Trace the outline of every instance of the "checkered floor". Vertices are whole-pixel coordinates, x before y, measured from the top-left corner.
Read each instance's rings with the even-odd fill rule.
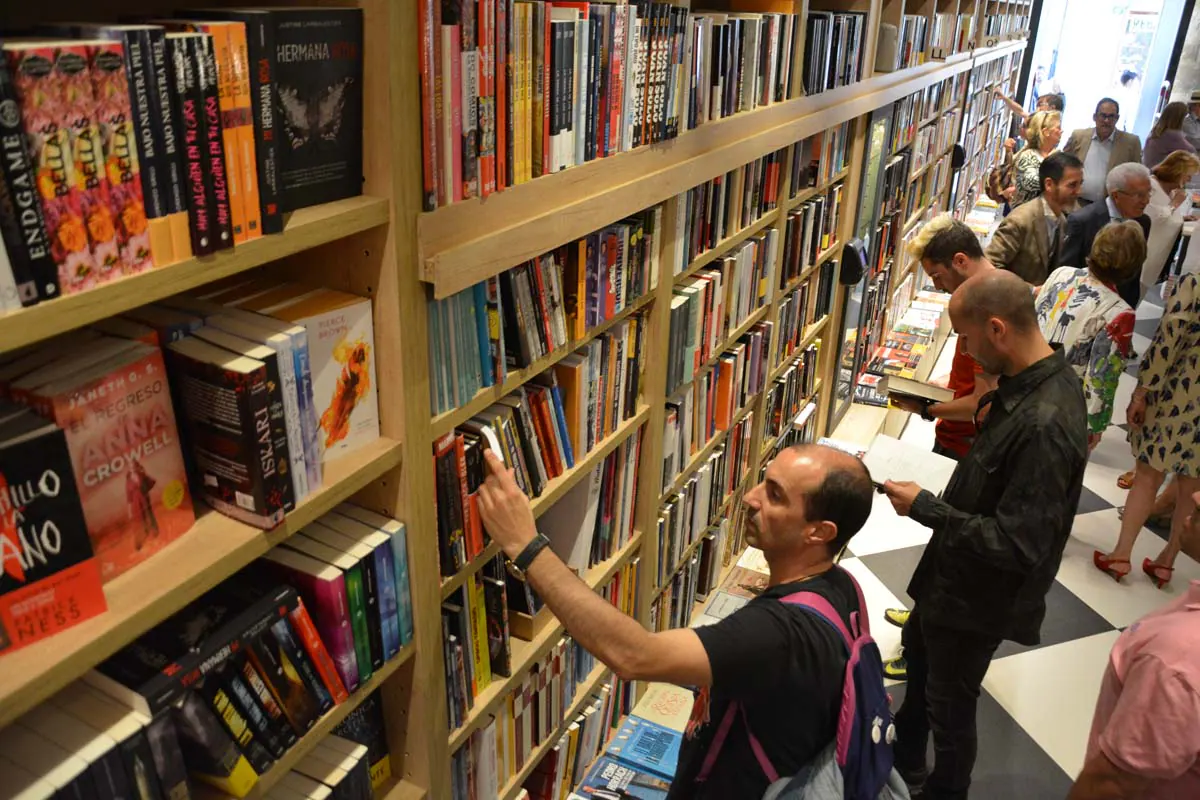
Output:
[[[1092,567],[1092,549],[1109,550],[1120,531],[1117,506],[1124,504],[1125,491],[1118,488],[1115,479],[1134,463],[1123,428],[1113,425],[1092,455],[1074,528],[1048,601],[1041,646],[1030,648],[1007,642],[1000,647],[986,678],[979,708],[980,749],[971,794],[972,800],[1062,800],[1083,764],[1094,705],[1111,648],[1123,627],[1179,595],[1192,579],[1200,579],[1200,564],[1180,554],[1174,579],[1167,589],[1159,591],[1138,570],[1119,585]],[[885,607],[912,606],[905,587],[929,538],[929,530],[896,515],[885,497],[878,496],[866,527],[852,541],[844,565],[860,580],[871,612],[872,631],[885,657],[898,652],[900,631],[882,620]],[[1157,293],[1139,308],[1134,345],[1139,354],[1148,347],[1162,310]],[[1134,547],[1134,564],[1157,554],[1168,531],[1147,528]],[[902,438],[922,446],[932,446],[933,426],[913,417]],[[1123,376],[1115,404],[1119,421],[1135,384],[1136,366]],[[903,698],[903,685],[891,688],[897,703]]]

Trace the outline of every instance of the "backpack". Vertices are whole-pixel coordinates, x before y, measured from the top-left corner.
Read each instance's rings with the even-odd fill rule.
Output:
[[[780,601],[800,608],[834,628],[846,646],[849,656],[844,675],[841,709],[834,741],[794,776],[780,778],[750,726],[744,708],[736,701],[730,703],[719,725],[696,779],[699,783],[706,779],[716,761],[736,717],[741,717],[753,753],[770,784],[763,800],[909,800],[906,785],[893,770],[892,742],[896,736],[888,696],[884,687],[882,660],[877,645],[871,637],[868,620],[860,615],[866,606],[862,591],[854,577],[846,572],[856,591],[860,610],[853,613],[849,630],[830,602],[814,592],[799,592],[783,597]]]

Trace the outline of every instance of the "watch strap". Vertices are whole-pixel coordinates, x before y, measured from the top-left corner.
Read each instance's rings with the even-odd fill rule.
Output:
[[[513,561],[513,565],[523,573],[528,570],[533,561],[540,552],[550,544],[549,539],[544,535],[539,532],[536,536],[522,551]]]

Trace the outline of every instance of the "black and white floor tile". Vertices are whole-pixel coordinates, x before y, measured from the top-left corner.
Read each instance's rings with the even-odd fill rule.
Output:
[[[1085,490],[1055,584],[1049,594],[1041,644],[1034,648],[1005,643],[998,651],[985,681],[979,708],[980,749],[971,792],[972,800],[1062,800],[1083,764],[1094,707],[1110,649],[1125,626],[1179,596],[1191,580],[1200,578],[1200,564],[1181,554],[1174,579],[1165,590],[1156,589],[1137,569],[1119,585],[1092,567],[1093,549],[1108,550],[1116,541],[1120,524],[1117,507],[1124,503],[1126,492],[1115,485],[1118,475],[1132,467],[1133,459],[1123,427],[1112,425],[1092,455],[1085,478]],[[877,496],[866,528],[852,540],[844,564],[861,582],[871,613],[872,632],[886,658],[899,650],[900,631],[882,619],[887,607],[912,606],[905,589],[929,536],[929,530],[895,515],[885,497]],[[1162,308],[1156,295],[1139,307],[1135,347],[1140,354],[1148,346]],[[1154,557],[1162,546],[1165,532],[1145,529],[1136,543],[1133,562],[1137,567],[1145,556]],[[933,426],[914,417],[901,438],[923,446],[932,447]],[[1121,376],[1114,422],[1122,422],[1125,404],[1135,385],[1135,372]],[[890,688],[898,703],[903,697],[903,684]]]

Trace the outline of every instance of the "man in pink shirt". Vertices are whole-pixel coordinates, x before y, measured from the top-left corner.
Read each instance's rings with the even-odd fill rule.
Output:
[[[1112,651],[1095,712],[1085,765],[1067,800],[1181,800],[1200,797],[1200,581],[1193,581],[1184,596],[1133,624],[1119,638]],[[1189,520],[1190,535],[1200,534],[1200,511]]]

